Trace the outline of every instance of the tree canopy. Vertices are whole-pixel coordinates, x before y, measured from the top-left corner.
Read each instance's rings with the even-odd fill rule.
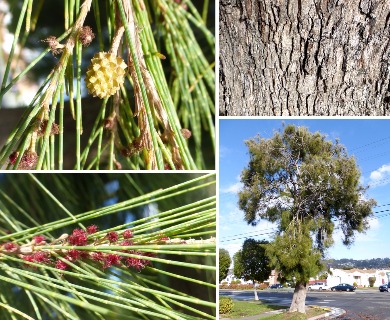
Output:
[[[268,279],[271,273],[271,269],[269,266],[269,260],[265,253],[265,245],[270,242],[264,240],[246,239],[243,244],[242,250],[238,251],[240,252],[239,258],[241,262],[242,269],[241,270],[242,274],[235,274],[237,277],[242,278],[246,281],[255,281],[262,282]]]
[[[219,280],[220,282],[227,277],[230,265],[232,261],[228,251],[225,249],[219,249]]]
[[[368,228],[368,220],[372,214],[372,209],[376,202],[365,196],[366,187],[360,184],[360,171],[354,158],[348,155],[346,148],[337,141],[332,142],[319,132],[311,133],[307,128],[287,125],[282,132],[276,132],[269,140],[258,136],[247,141],[250,158],[248,166],[242,171],[241,180],[243,187],[239,194],[239,206],[244,212],[247,223],[254,226],[262,219],[276,223],[278,230],[272,243],[266,247],[273,266],[287,278],[296,278],[297,287],[304,287],[311,276],[315,276],[322,268],[320,261],[326,251],[333,243],[333,233],[336,227],[342,231],[344,244],[349,245],[354,241],[355,232],[362,232]]]
[[[266,254],[266,247],[269,243],[268,241],[264,240],[246,239],[243,244],[242,249],[237,252],[234,256],[234,275],[239,278],[242,278],[246,281],[252,281],[254,285],[255,300],[258,300],[256,289],[255,282],[263,282],[268,279],[271,273],[270,261]]]

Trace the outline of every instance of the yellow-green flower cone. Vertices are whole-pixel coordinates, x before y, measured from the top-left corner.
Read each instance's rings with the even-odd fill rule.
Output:
[[[125,70],[127,66],[123,59],[104,52],[99,52],[94,55],[87,70],[85,80],[87,87],[89,93],[102,99],[110,96],[116,93],[120,89],[120,85],[124,83]]]

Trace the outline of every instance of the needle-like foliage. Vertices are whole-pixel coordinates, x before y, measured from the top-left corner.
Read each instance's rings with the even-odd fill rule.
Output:
[[[215,263],[215,175],[176,175],[164,176],[165,181],[156,175],[96,174],[73,175],[69,174],[34,175],[1,175],[2,190],[8,187],[8,193],[0,191],[0,319],[9,319],[215,319],[216,268]],[[95,191],[88,194],[89,188]]]
[[[29,38],[47,28],[38,24],[41,12],[50,1],[22,0],[14,39],[1,82],[0,101],[22,79],[29,75],[49,55],[56,55],[51,72],[41,79],[42,84],[20,120],[0,150],[0,167],[10,169],[151,169],[155,170],[214,169],[214,106],[215,86],[214,63],[214,35],[206,25],[209,2],[205,1],[202,17],[192,1],[136,0],[65,0],[57,6],[64,9],[62,34],[51,34],[40,40],[48,45],[34,60],[22,69],[17,67],[19,56],[15,52],[25,44]],[[67,112],[74,120],[73,128],[67,124]],[[88,94],[97,98],[86,99]],[[74,149],[68,147],[71,142]]]

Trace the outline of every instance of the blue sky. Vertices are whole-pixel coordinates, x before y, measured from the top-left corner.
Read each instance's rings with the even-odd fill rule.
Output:
[[[220,118],[219,151],[219,194],[220,198],[219,211],[219,246],[229,251],[231,255],[240,249],[245,238],[265,239],[269,240],[274,226],[265,220],[260,222],[256,227],[248,226],[243,219],[243,212],[239,210],[237,203],[237,192],[241,189],[240,174],[243,168],[247,165],[249,158],[246,146],[244,141],[254,137],[258,134],[262,137],[267,138],[272,137],[274,132],[282,128],[282,123],[308,127],[311,132],[319,131],[333,141],[337,138],[347,149],[349,155],[354,155],[362,174],[361,183],[371,186],[365,194],[377,201],[377,205],[374,209],[375,217],[370,220],[370,229],[364,234],[357,235],[355,242],[349,249],[341,243],[340,233],[336,230],[334,246],[328,250],[327,257],[338,259],[344,258],[361,259],[381,258],[390,257],[389,241],[390,227],[390,120],[380,119],[290,119],[226,119]]]

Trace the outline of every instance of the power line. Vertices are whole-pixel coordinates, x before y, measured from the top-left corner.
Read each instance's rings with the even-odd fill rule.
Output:
[[[260,230],[253,231],[245,233],[242,233],[230,236],[225,236],[221,238],[228,238],[222,241],[220,237],[219,243],[220,242],[225,242],[243,239],[245,239],[249,237],[256,237],[258,236],[272,234],[276,232],[278,228],[272,227],[274,228],[268,228]],[[382,215],[370,217],[368,218],[369,220],[386,218],[390,216],[390,208],[389,210],[385,210],[377,212],[374,212],[374,214],[378,213],[387,212],[389,213],[387,213]],[[257,233],[258,232],[262,232],[264,231],[269,231],[271,232]],[[245,235],[242,237],[237,237],[237,236]],[[252,233],[256,233],[254,234],[252,236]],[[235,237],[237,238],[232,238]]]
[[[237,240],[249,238],[246,236],[243,237],[234,238],[225,240],[219,240],[219,242],[225,242]],[[250,237],[256,237],[264,235],[274,234],[276,232],[274,231],[275,232],[262,233],[253,235]]]
[[[254,233],[263,232],[261,231],[275,230],[276,232],[277,228],[271,227],[273,228],[268,228],[260,230],[253,231],[244,233],[236,234],[232,236],[228,236],[220,237],[220,239],[223,238],[233,237],[237,236],[246,235]]]
[[[375,140],[369,143],[353,148],[349,150],[349,152],[361,149],[365,149],[366,147],[374,144],[378,144],[380,142],[390,139],[390,136],[382,138],[381,139]],[[358,151],[359,154],[362,151]]]

